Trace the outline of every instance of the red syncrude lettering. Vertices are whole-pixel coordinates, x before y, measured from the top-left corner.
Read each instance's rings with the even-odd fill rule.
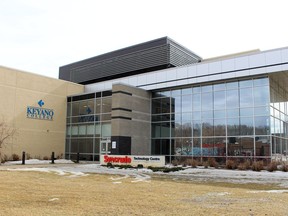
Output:
[[[104,163],[131,163],[131,158],[127,157],[128,156],[122,157],[111,157],[107,155],[105,155],[104,158]]]

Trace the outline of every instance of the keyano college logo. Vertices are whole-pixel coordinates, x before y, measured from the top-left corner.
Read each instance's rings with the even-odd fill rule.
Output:
[[[53,120],[54,113],[53,109],[50,109],[42,108],[44,105],[45,104],[43,100],[42,99],[38,101],[38,103],[39,107],[27,106],[27,118],[37,119],[46,120]]]

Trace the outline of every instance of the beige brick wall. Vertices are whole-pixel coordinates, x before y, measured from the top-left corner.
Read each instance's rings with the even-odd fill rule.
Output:
[[[57,79],[50,78],[5,67],[0,67],[0,115],[9,125],[17,130],[16,134],[3,149],[3,153],[9,156],[14,153],[20,156],[24,150],[33,157],[37,157],[50,156],[52,151],[54,151],[56,155],[64,154],[66,126],[66,108],[67,110],[66,99],[67,96],[84,92],[84,86]],[[27,118],[27,106],[39,107],[38,102],[41,98],[44,102],[43,108],[52,109],[54,110],[54,114],[53,121],[34,119]]]

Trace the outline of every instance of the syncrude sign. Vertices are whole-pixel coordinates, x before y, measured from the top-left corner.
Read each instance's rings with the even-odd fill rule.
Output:
[[[116,164],[120,165],[127,164],[134,166],[141,164],[146,167],[149,166],[151,166],[160,167],[165,165],[165,156],[144,156],[128,155],[130,156],[124,155],[101,155],[100,162],[101,164],[105,164],[109,163]]]

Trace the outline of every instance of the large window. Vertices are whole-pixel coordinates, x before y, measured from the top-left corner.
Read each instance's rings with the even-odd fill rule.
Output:
[[[271,132],[280,134],[284,133],[288,128],[283,122],[286,117],[284,114],[285,107],[288,110],[286,105],[275,101],[275,106],[271,109],[280,119],[273,117],[270,124],[270,110],[269,105],[270,101],[269,80],[268,76],[243,80],[238,80],[207,85],[199,86],[192,86],[180,89],[172,89],[163,91],[155,92],[152,99],[152,154],[165,154],[171,152],[171,157],[176,156],[185,156],[242,157],[267,157],[271,156],[270,152],[271,146]],[[276,152],[282,149],[287,149],[287,142],[282,142],[281,147],[274,147]],[[269,126],[273,125],[273,129]],[[166,151],[168,149],[172,151]]]
[[[66,158],[72,159],[76,158],[77,153],[80,153],[80,160],[99,160],[99,144],[101,139],[105,139],[111,137],[111,107],[112,101],[111,92],[107,91],[108,92],[101,92],[85,95],[77,96],[69,98],[67,106],[67,120],[66,147],[65,152]]]

